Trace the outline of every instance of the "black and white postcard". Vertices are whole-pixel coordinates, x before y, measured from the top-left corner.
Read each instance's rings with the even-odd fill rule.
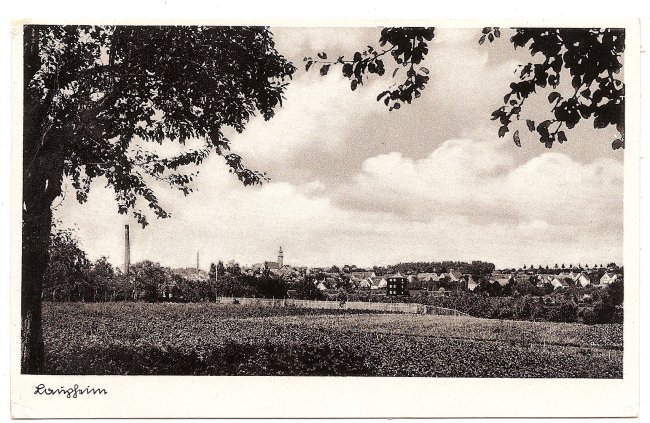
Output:
[[[365,22],[359,25],[192,22],[34,22],[14,24],[13,148],[12,412],[15,417],[313,417],[633,416],[638,412],[639,276],[638,238],[639,110],[639,24],[633,21],[559,23],[464,21]]]

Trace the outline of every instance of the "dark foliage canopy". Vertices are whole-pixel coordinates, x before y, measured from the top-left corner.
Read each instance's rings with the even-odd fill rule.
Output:
[[[499,136],[504,137],[514,119],[520,120],[525,101],[539,89],[549,87],[553,89],[547,96],[552,116],[538,123],[526,118],[527,130],[538,133],[540,142],[550,149],[555,141],[561,143],[568,141],[564,128],[571,129],[583,119],[593,119],[593,127],[599,129],[613,125],[621,136],[612,142],[612,148],[617,149],[625,146],[624,129],[625,86],[620,74],[625,46],[625,33],[623,29],[519,28],[510,40],[515,48],[527,48],[532,56],[541,55],[541,62],[522,65],[518,73],[518,80],[510,85],[511,90],[504,98],[504,105],[492,113],[492,119],[500,121]],[[564,97],[559,89],[564,77],[569,78],[573,93]],[[519,131],[513,132],[513,139],[517,147],[521,145]],[[499,28],[485,28],[489,38]]]
[[[160,180],[187,193],[192,190],[188,185],[194,174],[181,172],[182,166],[201,163],[211,152],[223,156],[230,169],[245,185],[259,183],[265,178],[264,174],[246,168],[238,155],[229,152],[229,141],[222,132],[226,126],[241,132],[252,115],[259,112],[266,120],[272,117],[276,106],[281,105],[283,92],[295,68],[276,51],[271,33],[263,27],[143,26],[28,26],[25,31],[35,38],[33,48],[38,49],[38,60],[25,66],[27,108],[36,102],[43,113],[34,117],[34,124],[42,127],[40,142],[34,145],[25,144],[26,172],[30,171],[38,156],[49,155],[64,160],[63,173],[72,179],[79,202],[85,201],[93,178],[103,177],[115,191],[120,214],[132,208],[139,222],[145,226],[146,218],[135,202],[141,197],[159,218],[167,216],[149,185],[152,180]],[[182,148],[180,154],[170,156],[157,153],[156,145],[171,142],[183,145],[192,138],[205,140],[205,146],[197,149]]]

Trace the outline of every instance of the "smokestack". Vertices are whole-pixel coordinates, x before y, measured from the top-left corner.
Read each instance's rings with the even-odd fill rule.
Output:
[[[199,269],[199,253],[197,250],[197,255],[196,268],[198,272]]]
[[[127,223],[125,226],[125,244],[124,265],[124,271],[128,281],[129,274],[130,260],[130,243],[129,230],[129,226]]]

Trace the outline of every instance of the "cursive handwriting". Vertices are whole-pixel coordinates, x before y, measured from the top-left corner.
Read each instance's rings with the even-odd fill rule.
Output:
[[[91,388],[89,385],[85,388],[79,388],[78,384],[74,384],[74,386],[69,388],[62,386],[59,388],[52,389],[47,387],[43,384],[40,384],[35,387],[34,395],[62,395],[68,398],[76,398],[81,395],[107,395],[108,393],[106,389],[102,388]]]

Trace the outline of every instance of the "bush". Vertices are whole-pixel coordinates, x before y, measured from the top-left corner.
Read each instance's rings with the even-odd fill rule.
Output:
[[[548,320],[555,322],[573,322],[577,321],[578,313],[578,307],[574,302],[570,301],[566,301],[548,309],[547,316]]]

